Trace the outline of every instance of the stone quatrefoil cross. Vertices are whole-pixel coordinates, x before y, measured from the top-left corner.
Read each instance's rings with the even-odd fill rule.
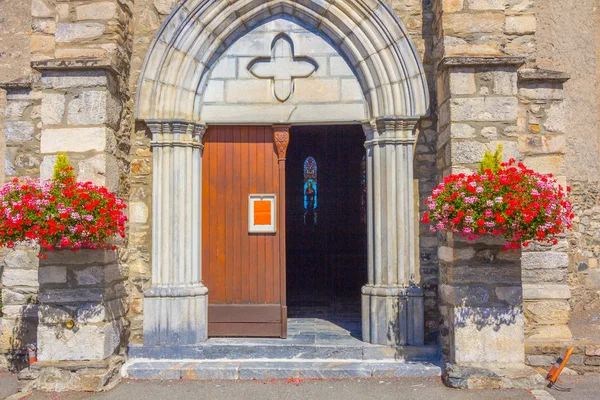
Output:
[[[276,36],[272,43],[271,48],[272,53],[271,57],[258,57],[254,59],[249,63],[247,68],[250,73],[257,78],[262,79],[269,79],[273,80],[273,89],[275,98],[281,102],[287,101],[293,92],[295,79],[310,77],[319,67],[314,59],[307,57],[298,57],[294,55],[294,48],[293,43],[290,37],[282,33]]]

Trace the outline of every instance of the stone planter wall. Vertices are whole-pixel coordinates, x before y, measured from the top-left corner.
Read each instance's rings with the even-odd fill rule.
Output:
[[[39,276],[40,287],[39,296],[39,324],[37,332],[38,362],[21,374],[22,378],[33,379],[28,388],[48,390],[73,390],[96,391],[108,388],[120,379],[120,367],[124,359],[128,333],[128,323],[124,317],[127,310],[125,282],[127,271],[118,263],[116,251],[82,250],[75,253],[65,250],[48,253],[48,259],[40,261]]]

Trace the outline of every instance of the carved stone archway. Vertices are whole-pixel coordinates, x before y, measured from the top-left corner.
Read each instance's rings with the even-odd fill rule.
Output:
[[[203,94],[212,71],[222,55],[239,39],[266,22],[283,17],[315,33],[328,42],[347,63],[359,84],[365,104],[367,121],[363,123],[366,136],[368,196],[368,282],[363,288],[363,339],[371,343],[423,345],[423,299],[421,289],[414,285],[415,267],[415,218],[412,164],[416,122],[428,112],[429,102],[427,85],[419,55],[395,13],[382,0],[241,0],[235,1],[203,0],[180,1],[160,29],[147,55],[139,81],[135,117],[146,121],[152,133],[153,159],[153,231],[152,288],[145,293],[144,335],[145,345],[197,343],[206,339],[207,290],[201,283],[201,217],[198,205],[201,201],[202,138],[208,121],[202,121]],[[315,117],[314,123],[329,122]]]

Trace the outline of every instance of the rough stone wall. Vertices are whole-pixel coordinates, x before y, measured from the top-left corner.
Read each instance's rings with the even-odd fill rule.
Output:
[[[434,20],[436,32],[436,40],[434,54],[437,59],[447,56],[525,56],[529,63],[534,63],[536,55],[536,47],[535,34],[537,25],[533,0],[433,0],[435,15]]]
[[[571,304],[573,309],[572,331],[577,338],[593,335],[595,339],[600,339],[600,329],[594,326],[599,322],[593,320],[593,313],[600,311],[600,270],[597,265],[600,258],[600,221],[598,215],[599,210],[600,176],[600,143],[599,102],[600,85],[598,80],[600,68],[600,10],[595,0],[573,1],[548,1],[538,0],[535,5],[539,20],[536,38],[539,44],[538,63],[540,67],[564,71],[572,77],[564,86],[564,109],[560,118],[565,127],[566,140],[565,161],[567,180],[573,189],[572,195],[576,216],[574,229],[570,238],[569,284],[572,290]]]

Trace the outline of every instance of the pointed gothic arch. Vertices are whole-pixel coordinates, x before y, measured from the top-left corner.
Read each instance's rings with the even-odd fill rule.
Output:
[[[167,119],[200,120],[202,93],[211,70],[227,48],[248,32],[267,21],[280,17],[289,18],[308,29],[319,32],[346,60],[357,77],[368,106],[368,119],[386,116],[417,117],[428,114],[429,96],[423,65],[413,43],[398,18],[386,3],[379,0],[248,0],[229,1],[209,0],[188,0],[179,2],[162,25],[146,57],[139,80],[135,115],[140,119]]]

